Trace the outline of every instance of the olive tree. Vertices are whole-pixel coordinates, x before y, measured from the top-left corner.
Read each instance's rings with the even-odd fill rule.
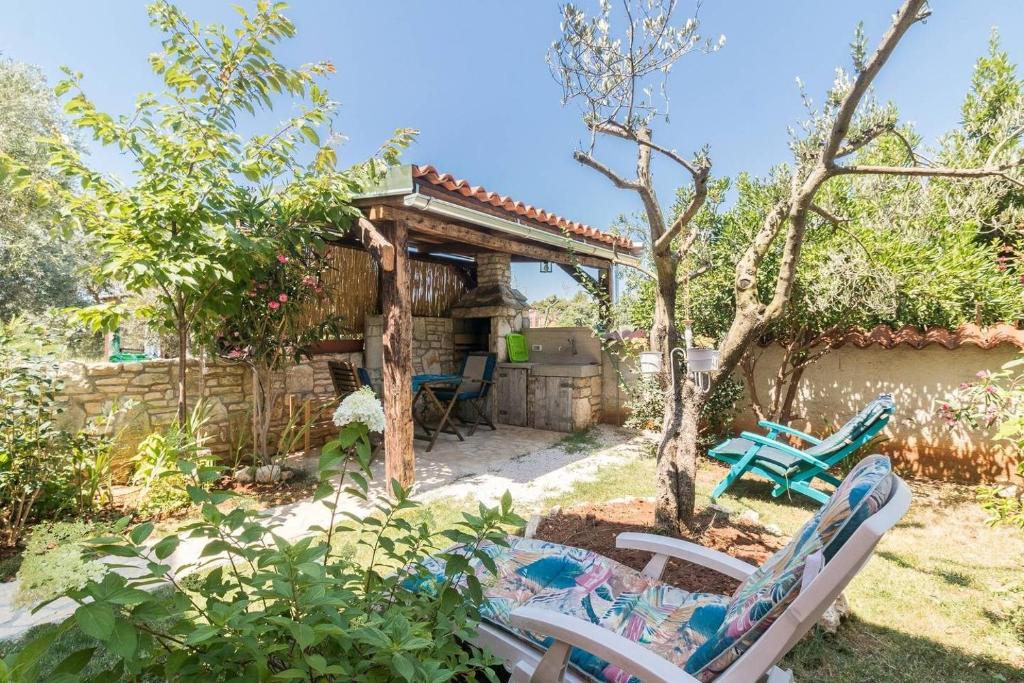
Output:
[[[708,395],[735,370],[752,342],[785,312],[791,296],[807,228],[813,217],[835,218],[818,201],[819,192],[834,178],[863,175],[958,178],[1005,178],[1019,163],[996,155],[984,165],[968,168],[928,164],[911,148],[903,165],[849,163],[858,150],[882,138],[900,135],[894,108],[878,104],[871,94],[871,85],[909,29],[930,14],[926,0],[904,0],[873,52],[869,52],[863,32],[858,28],[852,46],[853,72],[840,69],[822,104],[792,136],[793,167],[786,180],[784,192],[761,218],[736,263],[732,286],[735,310],[720,345],[720,360],[708,393],[701,392],[681,366],[668,373],[673,380],[667,394],[662,440],[658,448],[656,522],[669,529],[690,522],[694,513],[699,417]],[[696,17],[675,21],[676,0],[622,0],[622,17],[613,16],[610,1],[603,0],[595,17],[569,4],[563,7],[562,35],[548,53],[553,72],[563,87],[564,100],[582,100],[586,113],[583,120],[591,134],[591,146],[575,151],[575,160],[605,176],[618,188],[635,193],[642,202],[648,223],[657,287],[652,343],[663,355],[666,369],[674,366],[671,352],[678,340],[675,318],[679,266],[702,236],[692,221],[706,201],[711,164],[705,148],[689,158],[655,140],[653,128],[658,115],[666,113],[666,80],[677,59],[698,50],[710,51],[719,45],[700,39]],[[652,154],[671,160],[688,180],[688,204],[669,222],[654,190],[651,173]],[[636,159],[636,175],[622,175],[595,155],[597,139],[612,139],[633,145]],[[780,240],[779,269],[766,297],[758,290],[759,271],[766,256]],[[621,31],[614,31],[613,24],[621,19]]]

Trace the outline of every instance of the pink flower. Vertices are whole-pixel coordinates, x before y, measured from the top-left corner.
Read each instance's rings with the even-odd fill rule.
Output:
[[[275,310],[279,308],[280,307],[280,303],[276,300],[272,300],[268,302],[268,306],[271,310]]]
[[[288,301],[288,295],[284,293],[280,293],[278,297],[278,301],[282,303],[284,303]]]
[[[317,284],[317,278],[311,275],[307,275],[302,278],[301,283],[306,286],[311,287],[315,287]]]
[[[277,257],[278,262],[282,264],[285,264],[289,262],[289,258],[287,255],[283,254],[278,254]]]
[[[236,331],[234,333],[234,337],[238,338],[239,336],[240,338],[240,332]]]
[[[979,378],[983,379],[987,377],[988,377],[988,371],[986,370],[982,370],[977,372],[976,376]]]

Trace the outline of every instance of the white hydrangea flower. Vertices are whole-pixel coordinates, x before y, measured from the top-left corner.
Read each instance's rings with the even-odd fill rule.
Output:
[[[334,414],[333,421],[339,428],[354,422],[363,423],[369,431],[383,433],[385,425],[385,419],[382,405],[370,387],[363,387],[344,398]]]

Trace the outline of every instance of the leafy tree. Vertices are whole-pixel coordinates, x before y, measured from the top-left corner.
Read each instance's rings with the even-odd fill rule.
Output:
[[[531,308],[537,311],[542,320],[543,326],[584,327],[595,327],[598,322],[598,302],[586,292],[581,291],[568,298],[552,295],[531,304]]]
[[[239,7],[240,26],[232,31],[220,25],[201,26],[164,0],[148,7],[152,24],[164,34],[161,52],[150,56],[150,64],[163,83],[162,93],[140,93],[132,115],[115,116],[99,111],[83,90],[81,74],[70,72],[57,89],[74,126],[135,160],[131,185],[89,167],[74,147],[54,141],[51,163],[76,186],[73,194],[52,183],[48,188],[67,202],[67,216],[98,242],[102,258],[99,274],[103,281],[117,282],[133,293],[157,292],[157,304],[147,312],[176,333],[178,342],[178,421],[184,422],[187,412],[185,359],[195,333],[209,339],[224,315],[229,315],[252,277],[281,246],[274,241],[286,235],[291,242],[316,241],[325,226],[344,231],[356,214],[348,199],[379,174],[411,135],[405,130],[384,147],[382,157],[344,171],[337,168],[337,146],[341,138],[332,131],[335,106],[318,82],[335,70],[327,61],[290,68],[273,53],[278,43],[295,35],[294,25],[282,13],[283,3],[258,2],[253,13]],[[241,119],[272,108],[275,96],[292,97],[297,112],[273,131],[249,135],[239,133]],[[112,326],[122,311],[117,304],[94,306],[87,313],[96,326]]]
[[[735,370],[753,342],[784,315],[792,297],[805,240],[813,221],[830,214],[822,205],[831,181],[859,175],[957,178],[998,178],[1009,183],[1007,173],[1019,165],[1017,158],[1004,159],[1002,149],[975,168],[923,163],[910,141],[901,137],[895,110],[874,100],[870,87],[907,32],[931,13],[925,0],[903,0],[874,52],[869,52],[864,34],[859,27],[851,44],[853,72],[840,71],[819,108],[804,94],[809,117],[792,136],[793,168],[781,172],[786,181],[771,208],[753,223],[747,241],[739,248],[732,280],[733,315],[721,340],[719,367],[711,376],[709,391],[704,394],[684,370],[667,374],[680,377],[666,394],[666,411],[658,457],[657,524],[668,528],[690,523],[694,510],[700,415],[709,395]],[[691,262],[692,248],[705,236],[694,221],[706,203],[711,165],[706,149],[689,158],[654,140],[653,123],[665,108],[659,106],[655,93],[665,94],[665,81],[679,57],[711,44],[700,40],[696,17],[677,24],[673,19],[674,1],[623,0],[622,14],[613,17],[610,2],[602,2],[598,15],[590,17],[571,4],[563,7],[562,34],[548,57],[566,99],[584,103],[584,122],[591,134],[591,146],[575,151],[574,159],[606,177],[616,187],[634,193],[644,205],[656,285],[651,344],[662,353],[666,369],[674,363],[671,350],[678,342],[676,315],[681,266]],[[668,220],[650,179],[652,156],[673,162],[688,180],[685,207]],[[624,176],[594,156],[598,139],[626,142],[636,154],[636,176]],[[906,143],[907,152],[898,164],[859,163],[858,152],[871,145],[889,143],[894,138]],[[772,249],[779,249],[778,269],[765,297],[761,269]]]
[[[242,296],[233,313],[221,325],[221,335],[217,342],[219,355],[230,361],[244,364],[252,371],[254,391],[253,439],[256,455],[265,463],[269,461],[270,453],[269,435],[274,409],[283,392],[280,381],[275,381],[275,374],[284,369],[287,363],[310,356],[313,344],[331,335],[338,336],[343,321],[331,318],[316,322],[311,317],[325,294],[322,279],[326,269],[323,252],[309,248],[299,248],[286,252],[281,250],[256,278]],[[289,241],[280,240],[283,246]]]
[[[86,292],[83,273],[89,258],[88,244],[80,233],[67,231],[59,241],[50,236],[61,228],[57,210],[33,194],[12,191],[17,178],[0,174],[0,292],[0,320],[6,320],[18,314],[43,312],[49,308],[80,305]],[[0,158],[24,168],[23,173],[47,174],[48,150],[40,140],[61,132],[66,128],[52,91],[37,68],[0,58]]]

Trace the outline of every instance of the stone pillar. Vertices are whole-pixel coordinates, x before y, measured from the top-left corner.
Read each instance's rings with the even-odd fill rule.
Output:
[[[478,288],[489,285],[511,285],[511,263],[509,254],[497,253],[481,253],[476,256]]]

